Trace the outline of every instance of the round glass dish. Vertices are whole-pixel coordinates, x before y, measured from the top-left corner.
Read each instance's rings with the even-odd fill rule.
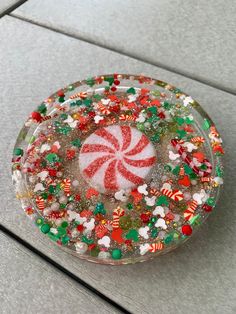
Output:
[[[222,141],[212,121],[198,103],[179,89],[162,81],[142,76],[122,74],[114,74],[94,77],[74,83],[60,90],[42,102],[26,121],[17,139],[12,160],[12,175],[17,197],[21,202],[23,209],[42,233],[70,253],[93,262],[117,265],[143,261],[172,250],[191,237],[216,205],[222,180],[223,170],[221,159],[223,154]]]

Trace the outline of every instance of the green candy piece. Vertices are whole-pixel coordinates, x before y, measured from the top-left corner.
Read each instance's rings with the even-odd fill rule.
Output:
[[[172,171],[173,174],[177,176],[179,175],[180,170],[180,166],[176,166]]]
[[[173,168],[169,165],[167,163],[164,167],[164,170],[170,172],[172,169]]]
[[[108,77],[104,78],[104,81],[108,82],[110,86],[112,85],[114,81],[114,77]]]
[[[83,104],[82,100],[76,100],[76,104],[77,106],[81,106]]]
[[[171,104],[165,101],[163,105],[164,109],[169,110],[171,108]]]
[[[14,151],[14,155],[19,156],[23,156],[23,149],[19,148],[15,148]]]
[[[193,172],[194,173],[192,173],[189,175],[190,179],[191,179],[193,180],[197,178],[197,174]]]
[[[185,122],[185,123],[189,125],[189,124],[193,124],[194,122],[194,120],[189,118],[190,117],[186,117]]]
[[[164,205],[168,206],[169,204],[169,203],[166,196],[164,195],[160,195],[162,196],[159,196],[156,202],[157,207],[158,206],[160,205]]]
[[[97,94],[93,95],[94,99],[99,100],[100,100],[104,97],[100,96],[102,95]]]
[[[205,117],[203,124],[203,126],[202,126],[204,130],[208,130],[211,126],[211,122],[207,119]]]
[[[192,175],[193,171],[187,164],[184,164],[184,167],[183,165],[185,173],[190,175],[191,173]]]
[[[161,92],[158,90],[155,90],[151,91],[151,94],[155,96],[156,97],[160,96]]]
[[[38,105],[37,111],[41,113],[42,114],[46,114],[47,110],[47,108],[45,104],[44,103],[42,104],[39,106]]]
[[[117,260],[121,258],[122,256],[121,250],[119,249],[116,249],[112,250],[112,251],[111,255],[113,259]]]
[[[131,240],[135,241],[133,242],[138,242],[138,234],[137,230],[134,229],[130,229],[128,233],[126,235],[126,239]]]
[[[50,225],[48,224],[42,224],[40,229],[42,233],[43,232],[45,234],[47,234],[50,230]]]
[[[184,138],[184,136],[188,133],[184,130],[177,130],[178,135],[180,139]]]
[[[80,148],[81,146],[81,140],[78,138],[74,140],[71,142],[72,145],[77,147]]]
[[[86,80],[86,84],[91,87],[94,85],[95,85],[95,80],[92,78],[90,78]]]
[[[82,236],[81,241],[87,243],[88,244],[92,244],[93,243],[93,239],[89,239],[85,236]]]
[[[199,225],[200,223],[199,219],[200,221],[200,215],[198,214],[194,216],[189,220],[190,225]]]
[[[47,235],[52,241],[57,241],[61,238],[57,235],[59,234],[55,234],[51,232],[48,232]]]
[[[83,105],[85,105],[87,107],[91,105],[92,104],[92,100],[91,99],[87,99],[87,98],[83,100]]]
[[[136,94],[136,92],[134,88],[132,87],[130,88],[126,91],[126,92],[130,94]]]
[[[137,129],[141,130],[139,131],[144,131],[145,129],[145,127],[143,123],[137,123],[136,125]]]
[[[48,153],[50,154],[46,155],[46,160],[50,163],[54,163],[59,161],[59,156],[58,158],[57,154],[53,153]]]
[[[215,206],[215,199],[211,197],[207,199],[206,203],[210,206]]]
[[[150,138],[152,142],[154,142],[155,143],[160,141],[160,137],[159,134],[155,133],[157,134],[154,135]]]
[[[57,228],[58,234],[60,236],[66,235],[67,231],[66,233],[66,229],[60,226]]]
[[[180,126],[184,124],[185,121],[184,118],[180,117],[176,117],[176,119],[175,119],[178,125],[180,125]]]
[[[155,106],[151,106],[153,107],[149,107],[148,110],[149,111],[153,114],[155,114],[156,116],[157,112],[157,107]]]
[[[58,101],[61,103],[63,103],[65,100],[64,96],[60,96],[62,97],[58,97]]]
[[[73,85],[69,85],[67,88],[68,91],[73,91],[74,90],[74,86]]]

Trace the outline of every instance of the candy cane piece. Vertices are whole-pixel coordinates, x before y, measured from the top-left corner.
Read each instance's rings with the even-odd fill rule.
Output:
[[[171,143],[180,155],[181,157],[186,163],[198,176],[203,177],[208,176],[212,171],[212,166],[210,162],[206,159],[203,160],[203,164],[208,168],[206,170],[202,170],[197,167],[190,158],[187,154],[182,146],[177,139],[173,139],[172,138]]]
[[[41,196],[37,196],[35,200],[36,202],[36,204],[39,210],[44,210],[45,207],[44,200]]]
[[[198,203],[197,202],[193,200],[192,203],[191,201],[187,208],[184,212],[184,218],[185,220],[189,220],[193,218],[194,214],[195,211],[198,205]]]
[[[65,193],[68,194],[70,194],[71,180],[69,179],[64,179],[63,181],[64,185],[64,189],[63,187]]]
[[[150,244],[149,249],[149,251],[153,253],[159,250],[162,250],[164,246],[162,242],[158,241],[160,242]]]
[[[117,207],[113,212],[113,218],[112,225],[113,229],[115,229],[119,228],[119,221],[120,217],[124,215],[125,211],[121,207]]]

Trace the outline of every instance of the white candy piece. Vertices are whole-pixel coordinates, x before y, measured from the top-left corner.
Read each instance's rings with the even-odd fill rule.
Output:
[[[94,118],[95,123],[97,124],[102,120],[105,118],[99,115],[96,115]]]
[[[82,223],[86,222],[87,219],[85,217],[81,217],[80,214],[70,210],[68,210],[67,213],[69,217],[68,218],[69,222],[70,221],[74,220],[80,223],[80,224],[84,224]]]
[[[38,176],[36,177],[39,177],[41,181],[44,181],[48,175],[50,173],[46,170],[44,170],[36,175]]]
[[[46,190],[45,189],[42,183],[38,183],[35,185],[34,192],[42,191]]]
[[[148,193],[146,189],[147,189],[147,184],[143,184],[142,186],[138,186],[137,190],[138,190],[139,193],[146,195],[148,195]]]
[[[108,252],[104,251],[100,251],[98,255],[98,258],[101,259],[109,259],[111,256],[112,255]]]
[[[167,229],[167,226],[165,220],[163,218],[159,218],[155,224],[155,227],[158,227],[156,228],[160,227],[165,230]]]
[[[157,206],[153,212],[154,217],[155,216],[158,215],[163,218],[164,216],[165,218],[165,214],[164,209],[162,206]]]
[[[84,222],[83,225],[86,229],[85,233],[86,232],[89,231],[89,232],[93,230],[95,226],[95,219],[93,218],[88,222]]]
[[[121,190],[115,193],[114,196],[116,199],[121,201],[124,202],[127,200],[127,197],[124,190],[122,188]]]
[[[110,103],[110,99],[101,99],[102,104],[104,105],[108,105]]]
[[[145,199],[147,206],[154,206],[156,201],[156,196],[148,197],[146,195]]]
[[[185,142],[182,146],[186,147],[188,152],[192,152],[193,150],[197,149],[197,145],[196,147],[193,143],[187,142]]]
[[[177,153],[176,155],[173,151],[169,151],[169,159],[174,161],[175,160],[179,158],[181,156]]]
[[[188,97],[184,96],[183,100],[183,104],[184,106],[188,106],[190,104],[194,102],[195,101],[191,98],[193,97],[187,96]]]
[[[71,128],[75,128],[77,124],[77,120],[74,120],[69,114],[67,118],[67,120],[66,118],[63,122],[68,124]]]
[[[148,233],[148,232],[150,228],[147,226],[139,228],[138,233],[139,231],[139,235],[143,237],[144,239],[148,239],[149,238]]]
[[[47,144],[43,144],[40,149],[40,153],[44,153],[46,151],[50,150],[50,146]]]
[[[108,248],[110,247],[110,241],[111,241],[109,237],[108,236],[104,236],[104,237],[98,240],[98,244],[101,245],[102,245]]]
[[[141,112],[140,111],[139,116],[136,120],[137,122],[142,123],[146,120],[145,114]]]
[[[82,254],[86,252],[88,248],[88,245],[86,243],[78,241],[78,242],[75,243],[76,252],[80,254]]]
[[[143,244],[141,244],[140,247],[140,255],[143,255],[147,253],[149,249],[150,245],[147,243]]]

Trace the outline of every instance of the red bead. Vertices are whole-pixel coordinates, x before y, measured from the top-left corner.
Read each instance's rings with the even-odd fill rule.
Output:
[[[190,236],[192,233],[192,229],[190,225],[183,225],[182,228],[182,233],[187,236]]]
[[[55,176],[57,175],[57,171],[54,169],[48,169],[49,175],[50,176],[56,177]]]
[[[207,212],[211,212],[213,208],[213,207],[207,204],[205,204],[201,207]]]
[[[115,85],[119,85],[120,83],[120,81],[119,80],[115,80],[114,83]]]
[[[42,118],[40,113],[38,112],[32,112],[31,115],[32,118],[38,122],[40,122]]]
[[[65,95],[63,91],[64,90],[59,90],[57,93],[58,96],[60,97],[64,97]]]
[[[76,201],[80,201],[81,198],[79,194],[77,194],[76,193],[75,198]]]
[[[115,86],[112,86],[111,89],[111,91],[115,92],[117,89]]]
[[[79,225],[76,227],[79,232],[82,232],[84,228],[83,225]]]

